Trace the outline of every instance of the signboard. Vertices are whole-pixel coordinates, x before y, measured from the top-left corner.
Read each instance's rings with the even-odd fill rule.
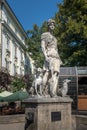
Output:
[[[60,121],[61,119],[61,112],[51,112],[51,120],[52,122],[56,121]]]

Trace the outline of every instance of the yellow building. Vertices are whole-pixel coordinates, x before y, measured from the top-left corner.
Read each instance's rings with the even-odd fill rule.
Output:
[[[23,75],[27,72],[29,71],[29,66],[30,62],[29,61],[29,57],[26,51],[25,39],[27,39],[27,35],[22,26],[18,20],[14,13],[6,1],[7,0],[0,0],[0,68],[4,67],[8,69],[9,73],[12,75],[19,74]]]

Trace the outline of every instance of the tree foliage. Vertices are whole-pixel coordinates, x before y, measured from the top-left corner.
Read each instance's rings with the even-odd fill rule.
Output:
[[[8,69],[2,68],[4,69],[0,69],[0,92],[4,91],[5,90],[9,91],[14,92],[24,89],[24,88],[28,90],[31,86],[32,84],[32,79],[33,81],[32,76],[33,75],[29,74],[21,75],[11,76],[7,70]]]
[[[22,76],[20,77],[15,77],[11,83],[11,88],[12,92],[15,92],[25,88],[25,82],[23,81],[23,77]]]
[[[0,71],[0,91],[5,90],[9,90],[9,87],[8,87],[11,83],[11,77],[9,73],[5,68],[1,68]]]
[[[25,89],[27,90],[31,87],[32,83],[32,76],[30,74],[26,74],[24,75],[19,75],[18,77],[18,75],[14,77],[11,83],[11,88],[12,92],[14,92]]]
[[[39,27],[35,24],[33,27],[33,30],[28,30],[27,33],[29,37],[27,41],[28,49],[30,55],[33,59],[35,62],[35,66],[37,67],[39,67],[37,66],[42,67],[44,59],[43,61],[44,58],[43,55],[41,48],[41,34],[45,31],[47,31],[46,28],[47,30],[46,26],[46,22],[44,22],[41,27]]]
[[[54,34],[58,41],[58,48],[60,56],[63,62],[63,66],[86,66],[87,64],[87,44],[87,0],[63,0],[63,2],[62,3],[57,5],[58,7],[58,13],[57,11],[55,15],[54,13],[54,18],[56,22],[56,27],[54,31]],[[32,53],[31,57],[34,59],[36,67],[39,66],[39,67],[42,66],[44,60],[40,45],[41,43],[40,36],[41,38],[41,33],[46,32],[47,30],[47,23],[45,20],[40,28],[36,24],[33,26],[33,30],[28,30],[28,33],[29,37],[27,42],[28,46],[28,51]]]
[[[55,34],[58,40],[59,44],[59,48],[60,54],[63,60],[64,65],[71,66],[80,66],[87,65],[87,47],[87,1],[85,0],[64,0],[64,2],[63,3],[58,5],[59,10],[55,15],[55,20],[57,24],[57,26],[55,30]]]

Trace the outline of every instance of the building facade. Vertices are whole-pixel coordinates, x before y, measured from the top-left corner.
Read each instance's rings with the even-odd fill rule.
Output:
[[[29,67],[30,62],[29,57],[26,51],[26,47],[27,48],[25,44],[25,40],[27,39],[27,35],[22,26],[18,20],[14,13],[6,1],[7,0],[0,0],[0,68],[5,67],[3,68],[7,68],[7,69],[11,75],[16,75],[14,74],[23,75],[27,72],[27,74],[30,68]]]

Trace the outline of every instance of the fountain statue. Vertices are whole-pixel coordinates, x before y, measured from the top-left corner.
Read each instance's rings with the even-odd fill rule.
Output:
[[[33,82],[32,86],[35,91],[34,91],[36,95],[40,95],[40,96],[44,95],[45,96],[49,95],[49,96],[53,97],[57,96],[58,90],[59,89],[58,84],[59,74],[60,70],[60,66],[62,63],[62,62],[58,53],[57,44],[57,40],[53,35],[53,31],[55,27],[55,21],[53,19],[49,19],[47,23],[48,23],[48,32],[43,33],[41,36],[41,45],[42,51],[44,55],[45,59],[43,67],[43,71],[42,69],[41,72],[39,70],[39,75],[35,77],[34,81]],[[38,86],[39,88],[40,91],[38,93]]]

